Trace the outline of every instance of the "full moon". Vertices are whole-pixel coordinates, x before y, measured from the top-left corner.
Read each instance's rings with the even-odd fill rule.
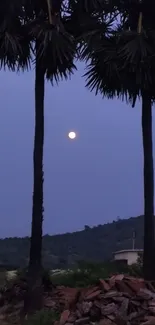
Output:
[[[76,133],[72,131],[68,133],[68,137],[73,140],[74,139],[76,138]]]

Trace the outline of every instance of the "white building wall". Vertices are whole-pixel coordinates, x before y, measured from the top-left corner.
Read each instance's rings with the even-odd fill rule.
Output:
[[[114,260],[127,260],[127,264],[130,265],[131,265],[137,262],[138,256],[138,252],[136,251],[126,251],[122,252],[119,252],[114,254]]]

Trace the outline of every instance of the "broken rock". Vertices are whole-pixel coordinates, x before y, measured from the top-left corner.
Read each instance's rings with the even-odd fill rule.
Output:
[[[101,319],[99,322],[99,325],[115,325],[115,323],[109,319],[107,318],[103,318],[105,319]]]
[[[68,310],[64,310],[61,315],[59,324],[62,325],[64,325],[68,320],[70,313],[70,311]]]
[[[115,303],[113,303],[106,305],[104,307],[104,304],[101,308],[101,311],[102,315],[106,316],[112,314],[116,313],[118,309]]]
[[[83,325],[88,324],[90,319],[88,318],[90,317],[84,317],[82,318],[81,318],[75,321],[75,325]]]
[[[99,296],[101,292],[101,290],[97,290],[97,291],[91,293],[85,297],[85,300],[92,300]]]
[[[88,302],[89,301],[84,301],[82,304],[81,308],[83,313],[83,315],[85,315],[89,313],[91,308],[93,304],[93,302],[92,301]]]
[[[99,279],[101,288],[105,291],[109,291],[110,290],[110,286],[105,280],[101,279],[100,280]]]

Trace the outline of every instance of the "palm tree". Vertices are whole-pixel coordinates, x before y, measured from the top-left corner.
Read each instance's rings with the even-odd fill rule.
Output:
[[[155,25],[154,21],[155,17],[154,12],[155,7],[153,1],[149,0],[149,2],[137,0],[133,2],[132,0],[132,8],[130,2],[127,3],[126,14],[128,11],[128,19],[127,19],[130,29],[134,31],[137,25],[137,31],[136,35],[133,35],[133,46],[129,49],[130,43],[127,39],[126,48],[127,52],[122,54],[125,61],[125,65],[130,67],[136,64],[137,66],[133,74],[136,78],[137,93],[142,97],[142,134],[144,158],[144,245],[143,266],[144,276],[146,280],[151,280],[155,278],[155,269],[154,265],[155,259],[154,225],[154,172],[153,155],[152,132],[152,106],[155,92],[154,89],[155,81],[154,72],[155,66],[154,61],[155,39]],[[123,56],[127,54],[126,58]]]
[[[67,79],[73,72],[76,68],[74,62],[76,47],[75,41],[73,36],[67,32],[66,28],[64,15],[60,9],[60,3],[54,1],[48,2],[34,2],[36,1],[25,2],[25,10],[27,17],[27,25],[28,35],[31,35],[34,44],[35,70],[35,133],[34,142],[33,165],[34,180],[33,181],[33,196],[32,219],[30,250],[30,255],[28,271],[28,291],[25,298],[25,312],[29,313],[42,308],[42,264],[41,260],[42,244],[43,209],[43,158],[44,136],[44,101],[45,79],[46,78],[53,84],[54,80],[58,83],[60,79]]]
[[[88,70],[85,76],[87,77],[87,86],[92,90],[96,89],[96,93],[100,92],[104,96],[111,98],[117,96],[132,102],[134,106],[137,97],[142,97],[142,129],[144,160],[144,254],[143,267],[145,279],[152,280],[155,278],[154,259],[155,250],[154,243],[154,177],[153,160],[152,137],[152,105],[155,95],[154,87],[155,83],[155,62],[154,58],[155,48],[155,30],[154,17],[150,20],[150,11],[152,16],[155,8],[153,2],[150,0],[150,4],[140,1],[136,0],[120,1],[115,1],[114,12],[118,12],[121,22],[113,27],[109,34],[98,33],[99,37],[94,40],[92,33],[83,39],[84,45],[82,51],[82,58],[90,60],[90,63],[86,65]],[[148,13],[148,4],[149,6],[149,14]]]
[[[129,10],[130,24],[133,30],[133,24],[135,25],[137,19],[137,32],[133,39],[133,47],[129,49],[130,43],[127,41],[126,45],[127,55],[125,59],[125,65],[131,69],[132,64],[138,64],[133,74],[139,79],[135,86],[138,84],[137,90],[137,94],[140,94],[142,99],[142,135],[143,141],[144,163],[144,245],[143,266],[144,276],[146,280],[153,280],[155,277],[155,269],[154,265],[155,259],[154,225],[154,174],[153,155],[152,132],[152,105],[154,98],[155,90],[154,92],[155,79],[154,75],[155,69],[154,59],[155,43],[155,26],[154,22],[155,14],[152,20],[152,12],[155,8],[152,0],[149,1],[149,3],[144,0],[142,1],[137,1],[134,16],[130,8]],[[123,56],[124,58],[125,53],[124,51]]]

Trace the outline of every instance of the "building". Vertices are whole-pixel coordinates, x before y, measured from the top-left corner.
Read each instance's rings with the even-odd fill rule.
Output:
[[[126,261],[128,265],[131,265],[136,263],[138,259],[139,255],[139,253],[141,253],[144,251],[141,249],[127,249],[129,250],[124,250],[118,251],[114,253],[114,260],[117,261]]]

